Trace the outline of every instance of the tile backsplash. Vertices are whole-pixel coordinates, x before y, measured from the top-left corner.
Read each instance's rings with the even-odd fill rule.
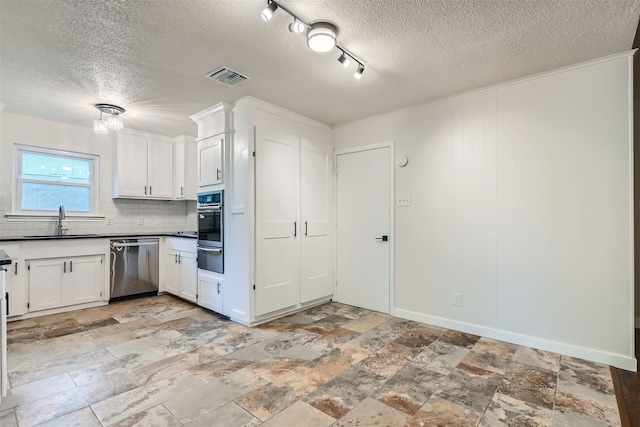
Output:
[[[111,234],[161,232],[195,231],[197,227],[196,210],[196,201],[167,201],[120,199],[108,199],[103,201],[101,212],[104,218],[85,219],[68,216],[64,221],[64,225],[69,227],[64,234]],[[0,194],[0,238],[22,236],[55,234],[57,229],[57,218],[48,217],[29,219],[7,219],[6,214],[10,212],[10,201],[7,194]]]

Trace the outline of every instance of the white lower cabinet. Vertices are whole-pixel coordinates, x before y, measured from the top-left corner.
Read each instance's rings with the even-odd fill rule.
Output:
[[[223,307],[224,278],[214,273],[204,270],[198,270],[198,293],[199,297],[198,304],[203,307],[221,314],[224,314]]]
[[[33,259],[27,261],[28,275],[28,311],[31,312],[73,305],[99,301],[102,297],[101,292],[103,281],[103,269],[104,255],[89,255],[72,257],[56,258]]]
[[[167,238],[164,259],[165,273],[164,271],[165,289],[167,292],[193,302],[197,302],[198,298],[197,285],[198,287],[197,276],[196,239],[182,238]]]

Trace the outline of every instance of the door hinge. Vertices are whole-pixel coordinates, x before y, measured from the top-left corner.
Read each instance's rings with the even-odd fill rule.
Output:
[[[195,297],[196,297],[197,300],[199,297],[199,296],[197,293]]]
[[[253,286],[253,290],[256,290],[256,286],[255,283]]]
[[[27,270],[30,271],[30,265],[31,264],[27,265]]]
[[[27,308],[30,308],[30,304],[29,301],[27,304]]]
[[[256,157],[256,153],[254,150],[252,153],[253,158],[254,157]]]

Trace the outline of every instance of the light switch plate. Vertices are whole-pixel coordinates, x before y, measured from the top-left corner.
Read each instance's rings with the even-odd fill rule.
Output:
[[[411,196],[407,194],[403,195],[397,195],[396,200],[396,206],[399,207],[407,207],[411,206]]]

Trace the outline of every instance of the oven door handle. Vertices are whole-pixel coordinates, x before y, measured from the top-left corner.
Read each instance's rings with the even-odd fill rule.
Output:
[[[198,209],[197,207],[198,211],[218,211],[222,209],[223,208],[219,205],[213,205],[211,206],[199,206]]]
[[[212,249],[199,247],[198,250],[206,252],[218,253],[222,253],[223,249],[217,248],[219,249]]]

